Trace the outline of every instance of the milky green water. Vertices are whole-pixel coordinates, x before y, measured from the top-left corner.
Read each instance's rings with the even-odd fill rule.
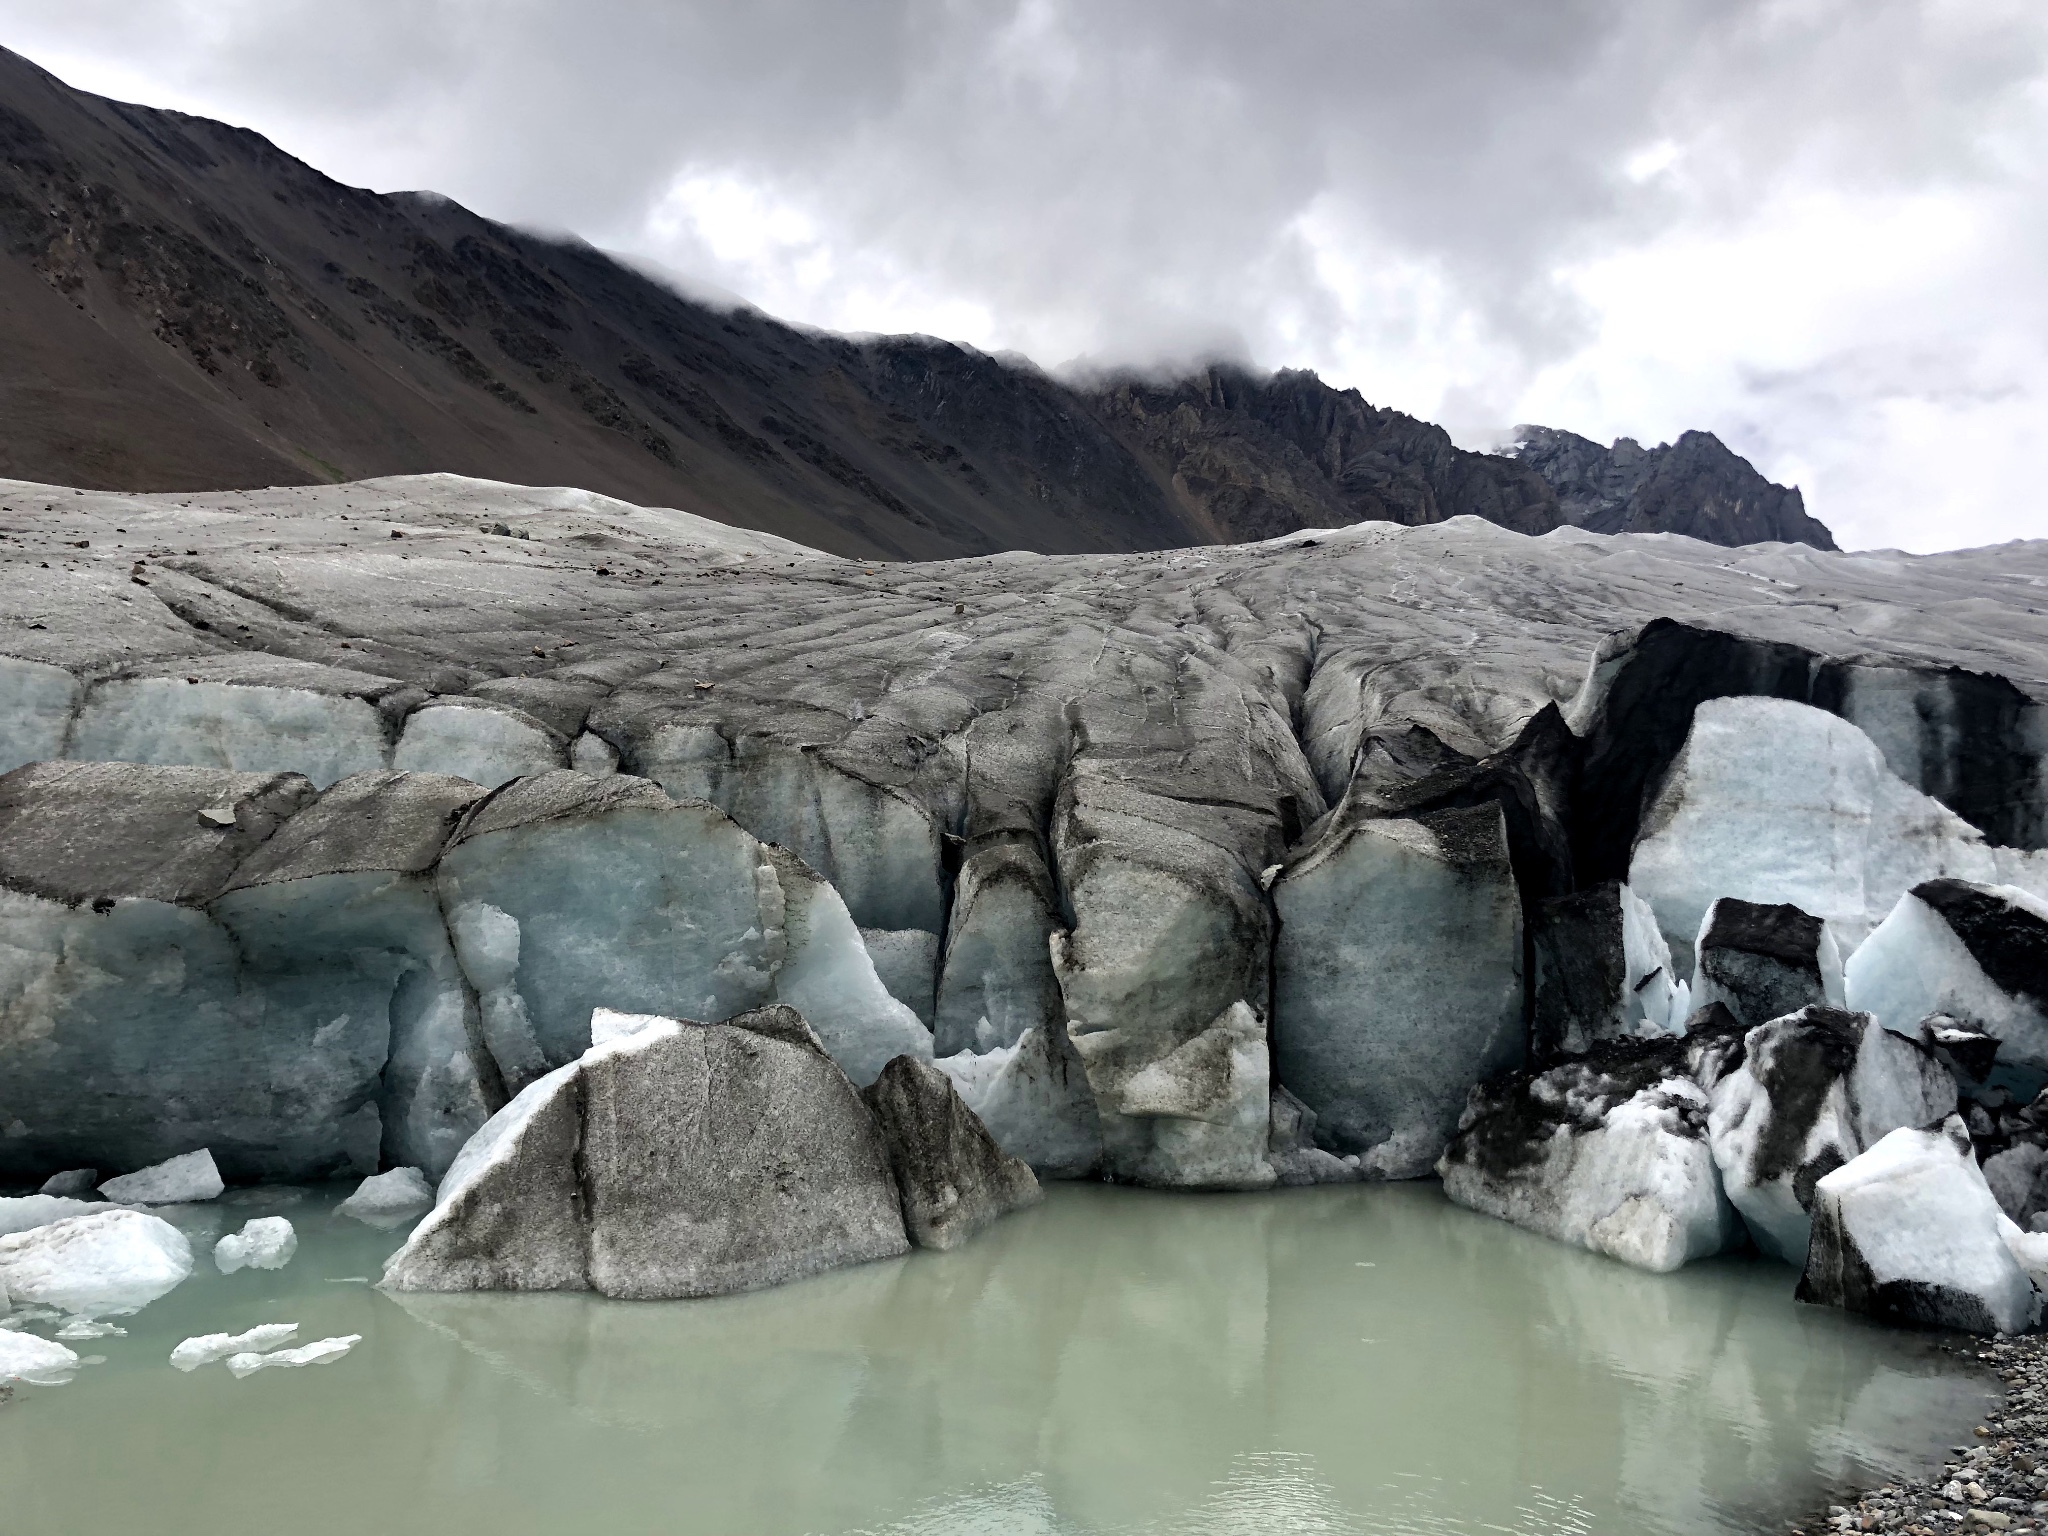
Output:
[[[1768,1529],[1843,1486],[1924,1466],[1975,1423],[1991,1391],[1930,1343],[1792,1302],[1792,1272],[1756,1261],[1714,1261],[1668,1277],[1647,1276],[1448,1206],[1433,1184],[1201,1196],[1069,1186],[953,1255],[918,1254],[762,1293],[707,1302],[625,1303],[570,1296],[387,1296],[363,1285],[401,1238],[330,1218],[331,1192],[289,1206],[302,1246],[284,1271],[200,1274],[126,1323],[130,1334],[74,1346],[106,1357],[63,1387],[25,1388],[0,1413],[0,1532],[7,1536],[426,1536],[649,1533],[732,1536],[1354,1533],[1748,1532]],[[355,1352],[332,1365],[233,1379],[222,1365],[182,1375],[166,1359],[185,1335],[298,1321],[301,1340],[361,1332]],[[247,1204],[199,1216],[233,1225],[272,1208]]]

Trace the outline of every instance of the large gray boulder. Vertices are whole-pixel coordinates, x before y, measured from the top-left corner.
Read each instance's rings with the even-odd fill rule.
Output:
[[[382,1283],[392,1290],[589,1290],[621,1298],[704,1297],[755,1288],[907,1251],[901,1205],[881,1132],[852,1085],[795,1010],[777,1005],[713,1025],[655,1019],[613,1036],[529,1085],[466,1145],[440,1188],[437,1205],[387,1264]]]
[[[967,1107],[944,1071],[910,1056],[898,1056],[860,1094],[881,1128],[890,1166],[900,1190],[905,1227],[917,1246],[943,1250],[957,1247],[1002,1216],[1040,1201],[1043,1193],[1029,1165],[1003,1151],[974,1112]]]

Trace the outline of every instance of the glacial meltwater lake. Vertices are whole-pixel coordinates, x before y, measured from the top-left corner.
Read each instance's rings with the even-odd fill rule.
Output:
[[[281,1207],[247,1202],[177,1212],[201,1258],[194,1278],[79,1353],[104,1356],[65,1386],[21,1387],[0,1413],[0,1529],[8,1536],[524,1536],[848,1536],[1253,1535],[1257,1533],[1683,1533],[1767,1531],[1843,1487],[1930,1465],[1939,1447],[1966,1440],[1993,1387],[1927,1339],[1793,1303],[1793,1272],[1754,1260],[1713,1260],[1672,1276],[1645,1275],[1453,1207],[1425,1184],[1193,1196],[1069,1184],[952,1255],[922,1253],[740,1298],[674,1303],[612,1302],[575,1295],[386,1296],[367,1285],[402,1237],[331,1216],[338,1188]],[[233,1378],[222,1364],[182,1375],[166,1359],[184,1336],[298,1322],[299,1342],[358,1332],[364,1341],[337,1363]],[[262,1213],[291,1216],[301,1248],[284,1271],[215,1272],[209,1236]]]

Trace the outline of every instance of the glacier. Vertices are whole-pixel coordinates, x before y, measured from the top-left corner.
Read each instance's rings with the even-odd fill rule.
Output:
[[[87,543],[42,551],[27,520],[0,557],[0,1177],[27,1187],[84,1166],[123,1176],[205,1147],[229,1184],[413,1170],[446,1192],[520,1105],[540,1136],[601,1010],[707,1021],[790,1007],[856,1089],[901,1056],[933,1065],[1004,1150],[1045,1175],[1234,1190],[1319,1178],[1427,1176],[1456,1144],[1477,1087],[1538,1079],[1621,1044],[1681,1041],[1706,1006],[1768,1030],[1797,1002],[1867,1010],[1910,1045],[1936,1011],[1995,1034],[2010,1092],[2048,1065],[2037,996],[1914,892],[1948,880],[2033,901],[2048,890],[2048,625],[2036,611],[2048,543],[1921,557],[1559,531],[1533,539],[1473,520],[1319,530],[1253,545],[1120,556],[993,554],[926,565],[851,561],[671,512],[445,475],[175,498],[67,491],[66,520]],[[1614,1190],[1665,1213],[1611,1244],[1658,1265],[1718,1240],[1700,1162],[1790,1259],[1822,1161],[1859,1155],[1882,1127],[1772,1107],[1770,1035],[1753,1063],[1709,1087],[1684,1074],[1643,1083],[1561,1141],[1528,1221],[1580,1242]],[[1817,926],[1789,993],[1763,961],[1797,946],[1710,917],[1790,907]],[[476,528],[516,516],[531,539],[479,539]],[[1704,1144],[1690,1083],[1717,1102]],[[1940,984],[1907,985],[1932,955]]]

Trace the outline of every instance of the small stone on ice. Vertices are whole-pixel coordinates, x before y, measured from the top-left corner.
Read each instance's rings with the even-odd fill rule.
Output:
[[[348,1335],[320,1340],[294,1349],[281,1350],[267,1354],[248,1352],[234,1354],[227,1359],[228,1370],[239,1379],[269,1367],[293,1368],[325,1364],[342,1357],[361,1339],[361,1335]]]
[[[364,1179],[355,1192],[337,1207],[337,1213],[376,1227],[388,1228],[400,1224],[434,1204],[434,1192],[420,1169],[405,1166]]]
[[[188,1338],[175,1348],[170,1357],[170,1363],[181,1371],[189,1372],[201,1366],[244,1353],[263,1354],[287,1342],[296,1334],[298,1325],[294,1323],[261,1324],[241,1334],[211,1334]]]
[[[53,1175],[38,1190],[41,1195],[83,1199],[92,1195],[98,1182],[98,1170],[87,1168],[69,1170]]]
[[[223,1274],[232,1273],[245,1267],[269,1270],[281,1269],[289,1262],[297,1247],[296,1233],[290,1221],[282,1217],[251,1218],[239,1232],[221,1238],[214,1248],[214,1261]]]
[[[100,1192],[109,1199],[127,1204],[154,1205],[213,1200],[223,1192],[224,1185],[208,1149],[201,1149],[108,1181],[100,1186]]]

